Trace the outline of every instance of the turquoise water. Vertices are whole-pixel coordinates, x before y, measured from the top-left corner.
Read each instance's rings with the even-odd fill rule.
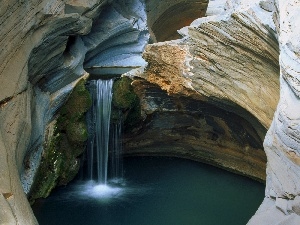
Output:
[[[207,165],[187,160],[174,158],[142,157],[133,157],[124,159],[125,180],[115,183],[111,182],[110,187],[98,186],[90,182],[75,181],[70,185],[55,190],[50,198],[39,200],[32,206],[40,225],[245,225],[254,213],[264,198],[264,185],[247,178]]]

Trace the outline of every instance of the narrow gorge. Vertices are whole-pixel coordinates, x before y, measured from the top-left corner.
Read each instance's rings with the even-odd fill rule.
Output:
[[[0,88],[0,224],[10,224],[27,225],[38,224],[30,206],[36,199],[47,197],[55,187],[66,185],[74,178],[80,169],[90,132],[85,118],[94,101],[87,89],[87,83],[94,79],[115,79],[112,85],[111,122],[122,121],[124,127],[123,140],[123,156],[162,156],[182,158],[212,165],[266,183],[265,198],[255,215],[249,220],[248,225],[296,225],[300,223],[300,177],[299,75],[300,65],[299,40],[300,2],[289,0],[255,0],[250,3],[244,0],[129,0],[93,0],[89,1],[69,0],[11,0],[0,0],[0,45]]]

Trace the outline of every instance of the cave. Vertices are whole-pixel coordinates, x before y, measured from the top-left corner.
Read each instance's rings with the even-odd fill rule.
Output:
[[[299,3],[291,1],[271,0],[256,0],[250,3],[243,0],[211,1],[114,0],[70,1],[4,1],[0,10],[0,26],[3,31],[0,37],[2,45],[0,69],[1,84],[0,99],[0,172],[0,224],[58,224],[57,218],[64,223],[119,224],[121,220],[126,224],[221,224],[300,224],[299,201],[300,186],[299,171],[299,98],[298,81],[299,65],[297,27]],[[111,98],[107,106],[97,103],[98,93],[104,90],[102,82],[111,84]],[[107,120],[106,128],[108,132],[103,140],[96,132],[103,120]],[[102,114],[109,115],[106,119],[96,119],[99,112],[90,112],[94,108],[103,108]],[[99,155],[103,148],[98,147],[105,138],[106,154]],[[95,95],[91,93],[95,81],[100,88]],[[81,210],[80,201],[92,210]],[[126,208],[122,214],[114,213],[121,211],[120,207]],[[96,209],[100,217],[93,218]],[[90,178],[87,182],[85,170]],[[166,186],[155,186],[155,182]]]

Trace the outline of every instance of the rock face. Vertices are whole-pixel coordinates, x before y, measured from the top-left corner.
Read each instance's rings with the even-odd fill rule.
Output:
[[[82,41],[78,38],[69,37],[88,33],[91,29],[93,18],[99,14],[101,8],[107,1],[97,0],[90,4],[81,4],[77,1],[16,1],[1,1],[0,17],[1,25],[0,41],[1,45],[0,57],[1,61],[0,68],[1,89],[0,94],[0,118],[1,122],[0,135],[0,172],[1,224],[37,224],[24,192],[28,192],[33,180],[33,175],[39,164],[45,136],[46,127],[65,100],[76,83],[75,81],[84,74],[82,63],[84,56],[80,52],[83,46]],[[30,159],[28,164],[23,164],[25,158]]]
[[[192,21],[196,19],[204,16],[208,5],[208,0],[171,0],[146,0],[147,21],[151,36],[152,42],[158,42],[172,40],[180,38],[177,31],[183,27],[189,25]]]
[[[1,156],[0,163],[0,184],[1,214],[1,218],[0,220],[1,224],[37,224],[23,190],[21,185],[20,178],[22,163],[25,153],[24,146],[28,146],[30,141],[31,119],[31,113],[30,109],[32,89],[26,91],[15,96],[7,102],[3,102],[1,106],[0,116],[1,120],[0,151]]]
[[[225,10],[225,8],[226,0],[210,0],[208,6],[206,13],[206,16],[209,16],[218,15],[224,12]]]
[[[269,127],[279,98],[279,83],[278,42],[276,38],[275,26],[272,22],[272,14],[255,4],[237,9],[228,8],[227,12],[216,16],[201,18],[195,21],[191,25],[180,30],[184,38],[180,40],[153,44],[146,47],[143,56],[148,63],[144,71],[130,74],[146,81],[134,80],[133,85],[141,97],[145,119],[145,123],[137,132],[137,136],[130,135],[126,142],[125,148],[127,153],[167,155],[179,156],[210,163],[261,180],[265,180],[265,168],[266,158],[264,154],[262,144],[266,131]]]
[[[97,19],[94,21],[92,31],[87,35],[83,36],[83,41],[86,47],[86,52],[84,64],[85,70],[92,74],[100,74],[104,75],[115,74],[121,74],[139,66],[144,66],[146,62],[142,59],[141,55],[145,46],[148,42],[150,37],[147,25],[147,18],[145,10],[145,4],[143,0],[133,0],[129,1],[119,0],[114,0],[110,5],[106,7]]]
[[[299,107],[299,32],[297,28],[299,5],[298,1],[268,0],[247,2],[243,0],[212,1],[180,0],[167,1],[119,0],[95,0],[87,1],[69,0],[13,1],[2,0],[0,10],[0,45],[0,77],[1,81],[0,102],[0,224],[37,224],[25,195],[32,187],[52,122],[56,119],[57,113],[85,72],[108,74],[121,73],[143,65],[145,69],[128,72],[133,86],[128,88],[130,96],[133,89],[141,101],[138,105],[135,98],[125,108],[116,103],[115,107],[129,114],[126,118],[139,118],[128,131],[125,140],[126,154],[143,154],[170,155],[202,161],[263,180],[266,157],[262,149],[262,144],[267,129],[269,129],[264,144],[268,162],[266,197],[260,208],[248,224],[299,224],[299,188],[299,117],[297,113]],[[164,41],[179,38],[178,31],[183,39],[150,45],[146,48],[142,59],[141,55],[147,42]],[[190,25],[193,19],[208,15],[196,20]],[[142,114],[131,116],[141,110]],[[278,100],[279,104],[273,117]],[[129,82],[125,80],[126,88]]]
[[[76,85],[64,106],[60,109],[57,117],[47,126],[44,144],[43,145],[43,151],[39,167],[35,175],[33,183],[27,196],[30,202],[34,202],[35,199],[40,198],[46,198],[57,185],[65,185],[69,182],[74,179],[78,172],[80,167],[80,155],[84,152],[88,135],[85,114],[92,104],[90,95],[88,91],[85,87],[86,80],[82,78]],[[25,160],[25,165],[31,163],[30,158]]]
[[[262,141],[256,131],[250,123],[236,114],[228,112],[207,102],[193,99],[185,96],[173,96],[169,95],[158,86],[141,79],[136,78],[133,82],[135,91],[142,100],[141,107],[144,120],[141,124],[139,129],[130,130],[126,135],[124,143],[125,154],[130,155],[147,155],[170,156],[180,157],[208,163],[220,167],[249,176],[256,179],[265,180],[265,168],[266,158],[262,148]]]
[[[280,100],[271,126],[264,141],[265,150],[268,158],[267,171],[267,175],[266,198],[254,217],[250,220],[249,224],[266,224],[300,224],[299,200],[300,190],[299,176],[300,172],[300,156],[299,158],[300,151],[299,146],[300,138],[299,133],[300,129],[299,122],[299,111],[300,107],[299,94],[299,72],[300,68],[299,53],[299,29],[296,28],[296,21],[299,21],[300,3],[296,1],[275,1],[275,18],[279,35],[280,53],[280,83],[281,87],[280,92]]]

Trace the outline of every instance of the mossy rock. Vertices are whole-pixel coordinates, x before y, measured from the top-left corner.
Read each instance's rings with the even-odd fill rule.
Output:
[[[73,90],[66,104],[62,107],[61,112],[62,115],[67,115],[67,118],[71,121],[76,121],[83,117],[84,113],[88,111],[88,110],[91,106],[92,102],[91,97],[88,91],[85,86],[85,80],[80,80]]]
[[[30,196],[30,200],[33,201],[38,198],[44,198],[48,196],[53,188],[56,186],[58,177],[59,177],[63,163],[63,155],[60,151],[58,147],[60,139],[59,134],[54,134],[51,140],[45,145],[44,150],[41,161],[38,171],[36,175],[35,181],[31,190]]]
[[[138,100],[138,96],[135,94],[133,89],[131,85],[132,80],[130,78],[126,77],[122,77],[114,82],[113,87],[113,95],[112,102],[114,106],[115,107],[121,109],[128,109],[133,107],[134,103]]]
[[[111,113],[112,122],[122,119],[124,123],[124,125],[126,129],[130,129],[141,120],[141,110],[139,97],[136,94],[131,84],[132,80],[128,77],[124,76],[114,82],[113,88],[112,107],[112,115]]]
[[[80,168],[80,160],[76,158],[73,158],[66,161],[65,168],[61,174],[59,178],[58,186],[59,185],[66,185],[71,181],[72,181],[77,174]]]
[[[140,102],[136,102],[135,106],[134,104],[133,106],[127,115],[125,119],[124,124],[126,124],[127,130],[130,129],[132,129],[141,119],[141,107],[139,103]]]
[[[36,175],[35,180],[29,195],[29,199],[32,203],[36,198],[44,198],[48,196],[53,188],[54,188],[58,185],[65,185],[75,177],[80,167],[80,163],[78,157],[85,151],[87,136],[88,138],[87,126],[85,122],[85,113],[91,106],[92,101],[89,93],[85,86],[85,80],[80,80],[70,95],[68,100],[64,106],[61,109],[57,118],[54,131],[52,137],[45,144],[42,159]]]
[[[68,139],[71,143],[85,142],[86,141],[88,137],[87,126],[85,122],[81,121],[78,121],[74,122],[70,122],[66,128],[66,132]]]

